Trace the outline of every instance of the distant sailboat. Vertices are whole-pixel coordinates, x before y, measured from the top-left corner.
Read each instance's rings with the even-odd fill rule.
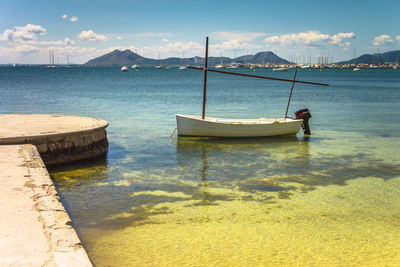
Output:
[[[355,68],[354,66],[353,71],[360,71],[360,68],[357,66],[356,61],[356,50],[354,47],[354,62]]]
[[[234,61],[234,62],[230,64],[229,68],[232,69],[237,69],[238,67],[236,61],[236,48],[234,51],[235,56]]]
[[[182,52],[181,67],[180,65],[179,70],[183,70],[186,69],[186,66],[183,65],[184,61],[184,52]]]
[[[216,65],[215,68],[219,69],[220,68],[224,68],[223,61],[222,63],[222,59],[221,50],[220,53],[220,64]]]
[[[154,68],[158,69],[162,68],[161,63],[160,54],[158,55],[159,65]]]
[[[56,68],[56,65],[54,63],[54,50],[50,50],[49,53],[49,57],[50,65],[47,65],[46,68]]]

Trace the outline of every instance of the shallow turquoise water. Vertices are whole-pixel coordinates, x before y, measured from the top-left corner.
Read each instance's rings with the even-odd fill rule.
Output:
[[[399,236],[400,217],[397,211],[400,204],[395,196],[400,191],[400,115],[400,72],[396,70],[365,70],[358,72],[347,70],[299,70],[298,80],[330,83],[330,87],[324,87],[299,84],[295,86],[290,113],[305,107],[309,108],[313,117],[310,121],[312,136],[306,140],[301,133],[292,137],[245,139],[207,139],[170,137],[175,127],[175,114],[201,114],[202,72],[191,70],[180,71],[176,69],[162,70],[147,68],[121,73],[119,68],[61,68],[55,69],[18,67],[14,68],[0,68],[0,113],[50,113],[99,117],[110,122],[108,130],[110,149],[106,158],[51,169],[57,188],[92,259],[98,265],[141,265],[139,259],[146,265],[209,265],[233,258],[228,249],[235,244],[244,262],[233,261],[233,265],[250,265],[266,263],[267,258],[273,262],[288,265],[298,262],[319,264],[322,258],[329,264],[345,263],[346,259],[365,258],[360,264],[384,262],[390,264],[396,261],[395,253],[400,247],[389,242],[386,256],[373,254],[377,246]],[[267,117],[272,118],[284,116],[290,84],[209,73],[207,114],[211,116],[249,118]],[[311,233],[320,232],[329,237],[339,234],[341,228],[344,242],[334,245],[317,236],[309,242],[310,247],[299,249]],[[277,73],[270,70],[237,70],[246,73],[287,78],[293,77],[293,72]],[[293,258],[272,253],[272,246],[282,246],[282,251],[289,250],[310,251]],[[279,230],[253,233],[250,229],[275,229],[273,222],[280,221],[280,229],[285,229],[286,237],[279,235]],[[273,235],[280,244],[258,241],[260,237]],[[210,259],[205,251],[214,243],[218,245]],[[195,247],[200,248],[197,262],[193,263],[190,255],[194,253]],[[204,232],[205,239],[197,238],[190,228]],[[369,241],[352,238],[363,235],[368,228]],[[309,219],[307,227],[295,224],[302,222],[300,217]],[[233,236],[227,239],[224,228],[230,228]],[[363,228],[352,227],[351,221],[357,221]],[[249,249],[257,257],[248,260]],[[320,224],[321,217],[327,222],[323,229]],[[304,235],[296,235],[301,229],[306,229]],[[350,249],[345,253],[337,246]],[[180,241],[177,232],[186,238]],[[286,243],[292,243],[294,247],[287,247]]]

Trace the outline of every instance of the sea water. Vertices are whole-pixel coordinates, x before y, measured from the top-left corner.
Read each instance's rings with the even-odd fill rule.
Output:
[[[181,138],[172,133],[176,127],[175,114],[201,115],[203,82],[202,71],[190,70],[142,68],[125,72],[113,67],[66,67],[50,69],[39,67],[1,67],[0,72],[0,113],[46,113],[97,117],[110,121],[107,130],[110,145],[107,157],[49,169],[64,204],[92,261],[98,266],[273,266],[314,265],[318,266],[379,265],[394,266],[400,262],[400,92],[400,71],[379,69],[358,71],[334,69],[300,69],[297,75],[298,80],[329,83],[329,87],[295,84],[289,115],[301,108],[309,108],[313,117],[310,121],[312,135],[305,138],[301,132],[296,136],[247,139]],[[230,118],[280,118],[284,116],[291,85],[287,83],[209,73],[206,115]],[[269,69],[240,70],[236,72],[292,79],[295,71],[273,72]]]

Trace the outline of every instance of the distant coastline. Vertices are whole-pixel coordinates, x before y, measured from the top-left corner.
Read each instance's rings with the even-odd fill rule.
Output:
[[[234,58],[224,57],[209,57],[208,62],[210,66],[222,68],[314,68],[392,68],[399,69],[400,50],[382,53],[370,54],[364,54],[359,57],[348,60],[335,63],[326,62],[323,57],[317,62],[310,62],[306,64],[301,64],[289,61],[282,58],[270,51],[260,52],[254,55],[247,55]],[[154,67],[158,66],[165,67],[175,67],[191,65],[194,66],[202,66],[205,58],[196,56],[188,58],[182,58],[172,57],[164,59],[155,59],[143,57],[129,50],[120,51],[115,49],[114,51],[93,59],[83,64],[58,64],[49,66],[49,64],[0,64],[0,67],[33,66],[40,67],[96,67],[113,66],[118,67],[122,66],[149,67]]]

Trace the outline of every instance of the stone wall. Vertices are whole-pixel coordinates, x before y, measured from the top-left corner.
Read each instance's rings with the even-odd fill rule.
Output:
[[[82,133],[78,133],[59,136],[43,140],[35,140],[28,142],[36,146],[44,162],[48,166],[62,163],[62,164],[85,159],[93,158],[107,153],[108,149],[108,142],[106,132],[103,128],[97,131]]]

